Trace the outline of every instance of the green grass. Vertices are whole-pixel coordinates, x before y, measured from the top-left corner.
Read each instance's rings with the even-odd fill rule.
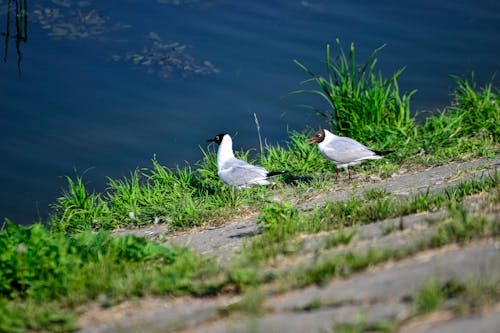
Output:
[[[500,283],[496,277],[484,277],[484,279],[471,281],[461,282],[450,280],[443,282],[438,282],[434,280],[427,281],[420,291],[413,296],[413,302],[417,316],[445,308],[451,310],[457,315],[462,316],[477,312],[487,306],[497,303],[500,298]]]
[[[441,288],[437,282],[433,281],[428,281],[424,286],[415,298],[414,302],[418,314],[420,314],[434,311],[441,306],[445,299],[444,295]]]
[[[383,78],[382,74],[375,69],[377,62],[377,54],[384,46],[376,48],[364,63],[358,64],[354,45],[352,42],[347,55],[337,38],[338,55],[335,59],[331,55],[330,45],[326,45],[326,72],[324,76],[316,74],[298,60],[294,61],[311,77],[308,81],[316,84],[318,89],[299,90],[294,93],[310,93],[319,95],[328,105],[328,110],[320,110],[315,107],[309,107],[325,118],[335,132],[340,135],[352,137],[366,143],[394,143],[400,140],[405,140],[410,136],[414,126],[414,122],[410,115],[410,103],[411,97],[416,91],[400,94],[398,80],[404,69],[397,70],[389,79]],[[384,148],[383,144],[378,148]]]
[[[237,301],[219,310],[219,314],[222,316],[228,316],[236,312],[241,313],[252,316],[259,316],[264,314],[264,310],[263,305],[265,298],[263,292],[256,288],[252,288],[247,290],[243,296]]]
[[[309,224],[315,225],[317,230],[326,230],[340,226],[353,226],[368,223],[379,220],[407,215],[424,211],[433,211],[447,206],[448,204],[461,201],[466,196],[495,189],[500,187],[500,173],[496,172],[477,180],[471,180],[465,181],[456,186],[452,186],[441,192],[434,193],[429,191],[419,194],[409,198],[399,198],[393,195],[385,194],[382,196],[373,196],[375,190],[384,193],[383,189],[373,190],[364,194],[365,198],[354,195],[349,199],[345,201],[328,202],[325,207],[316,210],[312,217],[313,221]]]
[[[77,176],[75,180],[71,179],[70,177],[66,177],[68,182],[68,190],[64,192],[62,197],[58,198],[56,203],[52,205],[53,211],[52,218],[57,218],[58,222],[54,224],[54,229],[58,231],[67,231],[71,232],[75,231],[92,230],[97,228],[110,229],[114,227],[114,225],[109,217],[109,211],[108,206],[99,194],[90,193],[87,189],[82,178]]]
[[[451,310],[454,315],[461,317],[477,313],[486,307],[491,306],[497,303],[500,296],[499,280],[469,280],[464,282],[460,282],[455,280],[449,280],[441,282],[431,279],[426,282],[423,286],[416,294],[412,296],[414,309],[413,314],[403,320],[397,319],[390,321],[385,320],[374,322],[367,321],[366,315],[362,311],[354,323],[344,323],[336,324],[334,328],[335,332],[349,332],[353,333],[366,332],[396,332],[401,330],[401,327],[415,319],[438,310]],[[318,304],[315,308],[320,307],[321,303],[318,299]]]
[[[212,284],[205,279],[218,275],[215,266],[207,260],[198,257],[185,249],[179,248],[167,248],[147,240],[130,235],[119,237],[112,237],[106,232],[83,232],[71,235],[50,231],[40,224],[36,224],[29,227],[20,227],[9,223],[0,233],[0,310],[0,318],[11,318],[7,321],[1,321],[0,331],[23,331],[29,329],[40,329],[58,331],[65,331],[74,327],[74,311],[78,305],[91,301],[97,301],[108,306],[126,299],[141,297],[148,294],[202,294],[211,293],[213,288],[217,288],[217,283]]]
[[[281,281],[281,285],[287,290],[293,288],[301,288],[313,284],[323,284],[335,277],[345,277],[376,264],[390,260],[398,260],[412,255],[423,250],[441,247],[448,244],[486,237],[499,237],[498,221],[495,222],[481,217],[469,216],[465,213],[461,213],[462,217],[455,214],[451,221],[443,224],[438,227],[436,232],[430,238],[421,240],[415,244],[411,244],[398,248],[371,248],[361,252],[349,251],[339,254],[333,255],[328,259],[300,269],[292,272],[288,272],[283,276],[275,276],[274,279]],[[466,229],[471,225],[475,226],[471,229]],[[466,219],[462,215],[467,215]]]
[[[330,59],[330,48],[327,52],[327,78],[314,75],[313,80],[322,88],[308,91],[331,99],[330,112],[323,114],[341,134],[345,134],[377,148],[397,148],[396,152],[379,161],[367,163],[357,168],[386,177],[403,168],[420,168],[431,165],[437,165],[456,160],[465,160],[482,156],[494,157],[500,150],[499,140],[500,136],[500,98],[491,83],[478,89],[472,76],[469,80],[457,78],[451,106],[429,116],[419,125],[409,115],[409,102],[411,94],[400,96],[397,87],[397,79],[402,71],[387,80],[374,73],[378,49],[361,65],[356,63],[355,50],[352,46],[347,57],[339,44],[340,55],[336,62]],[[217,176],[215,152],[201,150],[202,160],[193,166],[187,165],[170,169],[162,166],[153,158],[152,167],[133,171],[129,177],[108,180],[108,189],[102,193],[93,193],[87,190],[82,177],[68,178],[68,188],[52,207],[49,223],[56,231],[74,232],[136,226],[152,223],[167,223],[172,230],[198,226],[208,221],[227,219],[239,215],[243,207],[251,207],[255,211],[271,201],[268,188],[260,187],[237,192],[220,182]],[[316,147],[308,144],[308,132],[290,132],[289,139],[282,145],[266,145],[263,153],[258,155],[248,152],[236,152],[239,157],[265,167],[269,170],[288,170],[287,174],[278,178],[277,192],[293,192],[296,197],[312,189],[326,187],[332,179],[336,166],[321,155]],[[380,207],[372,207],[375,213],[390,208],[386,199],[382,198],[376,202]],[[309,74],[313,75],[305,66],[301,65]]]
[[[360,314],[358,319],[353,323],[342,323],[334,325],[334,332],[341,333],[359,333],[363,332],[382,333],[396,332],[396,323],[391,321],[386,320],[382,320],[375,322],[369,322],[364,314]]]
[[[205,159],[200,168],[195,170],[188,166],[172,170],[161,165],[154,159],[152,169],[135,170],[129,177],[118,179],[109,179],[107,192],[100,194],[89,193],[81,177],[76,177],[76,181],[68,177],[68,188],[52,207],[53,211],[49,221],[50,226],[56,231],[75,232],[90,230],[107,230],[126,226],[133,227],[153,223],[168,223],[173,230],[191,227],[199,225],[205,221],[231,216],[228,212],[233,209],[232,215],[238,212],[238,207],[245,205],[253,205],[258,207],[266,202],[266,191],[262,188],[253,188],[246,191],[235,192],[232,188],[226,186],[217,179],[216,170],[212,165],[215,158],[215,153],[205,154]]]
[[[464,181],[443,191],[434,193],[428,191],[411,197],[399,198],[386,192],[385,190],[376,188],[366,192],[361,196],[354,195],[346,201],[327,202],[324,206],[318,207],[309,213],[299,213],[297,209],[286,203],[274,203],[262,208],[258,221],[261,226],[261,234],[253,238],[242,247],[242,260],[238,265],[245,268],[238,271],[234,278],[235,284],[242,290],[249,280],[257,284],[259,266],[263,263],[284,256],[294,255],[302,251],[304,242],[298,235],[313,234],[324,231],[337,230],[325,243],[323,249],[349,244],[356,234],[355,227],[364,224],[371,223],[389,218],[398,217],[425,211],[449,208],[453,215],[454,219],[460,222],[446,224],[439,228],[437,234],[429,239],[433,247],[437,247],[452,243],[462,243],[481,235],[489,222],[484,219],[472,218],[461,206],[462,200],[467,196],[484,192],[494,192],[500,190],[500,173],[496,172],[478,179]],[[366,260],[375,262],[386,260],[388,254],[382,251],[373,253],[374,257],[348,258],[362,261]],[[332,267],[324,267],[320,270],[333,271],[338,270],[340,265],[347,267],[352,267],[351,263],[341,264],[334,262]],[[321,272],[314,275],[323,276],[330,276]],[[384,233],[396,231],[395,227]]]
[[[282,260],[284,256],[292,256],[302,251],[304,242],[300,235],[336,230],[325,242],[323,249],[349,244],[355,235],[356,226],[393,217],[397,217],[424,211],[446,208],[450,211],[450,222],[440,224],[434,234],[418,244],[408,244],[408,248],[396,249],[371,249],[366,252],[349,252],[334,256],[328,260],[288,275],[283,284],[288,286],[303,287],[313,283],[320,284],[328,281],[335,276],[344,277],[369,266],[385,261],[405,257],[423,249],[435,248],[454,243],[462,243],[489,235],[498,235],[499,225],[485,218],[471,215],[464,210],[461,203],[466,196],[485,192],[496,193],[500,188],[500,173],[496,172],[478,179],[465,181],[438,193],[426,192],[413,197],[396,198],[381,189],[374,189],[364,193],[362,197],[353,196],[345,201],[328,203],[308,213],[299,213],[291,204],[272,204],[264,208],[258,220],[262,226],[260,235],[254,237],[242,247],[242,257],[233,267],[232,281],[239,290],[245,290],[248,285],[256,285],[265,281],[280,280],[280,276],[260,274],[262,265],[274,260]]]
[[[497,90],[489,82],[483,87],[478,87],[473,73],[468,80],[454,75],[456,86],[453,92],[453,100],[450,106],[438,112],[419,111],[428,115],[421,124],[410,116],[410,98],[416,91],[400,94],[397,81],[404,69],[399,70],[388,79],[383,78],[382,74],[376,71],[377,55],[384,46],[374,50],[365,62],[358,62],[354,44],[351,44],[347,55],[339,40],[337,40],[338,56],[333,59],[329,44],[326,48],[326,71],[324,75],[314,73],[311,69],[296,59],[295,63],[310,77],[305,83],[313,83],[317,88],[297,90],[293,93],[307,93],[320,96],[322,100],[328,102],[326,111],[311,105],[305,106],[322,116],[333,131],[340,135],[348,136],[379,149],[390,148],[397,148],[398,152],[390,157],[400,161],[420,152],[429,163],[447,162],[458,157],[485,156],[493,155],[500,138],[500,98]]]

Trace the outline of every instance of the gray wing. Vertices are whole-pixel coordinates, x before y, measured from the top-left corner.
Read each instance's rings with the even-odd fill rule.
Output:
[[[330,144],[323,148],[323,153],[335,163],[340,165],[347,164],[357,161],[360,161],[366,159],[376,158],[376,154],[372,150],[360,143],[350,138],[344,137],[340,137],[333,140]]]
[[[232,159],[223,164],[222,168],[218,173],[219,177],[227,184],[234,186],[241,186],[247,184],[257,183],[266,179],[268,174],[267,170],[261,167],[255,166],[248,163],[244,161],[237,159]]]

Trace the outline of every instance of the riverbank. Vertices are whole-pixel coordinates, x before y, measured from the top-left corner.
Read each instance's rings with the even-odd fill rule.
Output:
[[[123,331],[136,329],[169,331],[194,329],[224,331],[227,327],[243,330],[259,321],[264,331],[275,325],[284,328],[296,318],[315,318],[310,328],[354,332],[374,327],[380,331],[402,330],[426,314],[442,311],[458,321],[496,312],[498,302],[498,258],[500,174],[498,170],[500,146],[500,98],[491,85],[479,89],[465,80],[458,80],[454,100],[451,106],[417,124],[409,115],[408,99],[395,104],[393,98],[382,98],[387,107],[374,112],[393,112],[399,115],[382,119],[380,123],[363,122],[360,126],[373,127],[363,141],[376,149],[394,148],[396,152],[382,159],[354,167],[354,180],[335,179],[336,166],[321,155],[316,147],[308,144],[309,133],[291,133],[289,141],[283,145],[266,146],[258,157],[242,151],[237,156],[262,165],[269,170],[289,170],[273,187],[257,187],[236,192],[218,180],[214,151],[202,151],[204,159],[196,165],[171,170],[154,161],[151,169],[136,170],[127,178],[109,180],[109,189],[102,193],[89,192],[82,177],[68,178],[68,189],[53,205],[53,213],[47,223],[23,227],[7,221],[0,233],[0,247],[4,249],[0,258],[0,332],[96,330]],[[460,260],[440,272],[437,263],[423,269],[418,284],[408,276],[402,276],[399,292],[381,303],[390,305],[385,311],[372,313],[378,301],[365,289],[359,297],[336,301],[337,291],[325,298],[309,297],[307,291],[340,283],[388,267],[409,262],[408,269],[419,266],[419,258],[437,258],[442,255]],[[466,275],[467,271],[477,272],[471,259],[481,255],[481,267],[492,267],[485,282],[479,274]],[[379,92],[390,86],[397,101],[397,86],[394,78],[369,89]],[[278,299],[295,293],[303,295],[289,306],[275,305]],[[324,321],[325,317],[341,318],[330,310],[348,313],[344,320]],[[361,108],[368,94],[359,93]],[[382,284],[392,285],[392,280],[381,277]],[[232,326],[242,320],[248,324]]]

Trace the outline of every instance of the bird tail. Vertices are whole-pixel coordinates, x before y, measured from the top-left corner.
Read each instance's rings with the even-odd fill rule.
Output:
[[[380,156],[384,156],[392,153],[396,151],[394,150],[379,151],[373,150],[374,153]]]
[[[270,171],[272,172],[268,172],[267,175],[268,178],[271,177],[277,176],[283,174],[287,173],[289,171]]]

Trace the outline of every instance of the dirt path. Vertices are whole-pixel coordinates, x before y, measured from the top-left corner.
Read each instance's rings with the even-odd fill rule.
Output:
[[[410,300],[412,295],[430,279],[443,282],[451,279],[463,282],[488,279],[500,283],[500,241],[496,239],[485,239],[460,247],[455,245],[432,251],[424,251],[402,261],[384,263],[343,280],[335,279],[322,287],[315,286],[280,294],[273,292],[267,293],[262,306],[265,310],[265,315],[253,318],[240,315],[220,316],[220,311],[241,298],[225,296],[207,299],[187,298],[154,298],[124,303],[106,310],[95,307],[80,318],[81,332],[291,332],[330,332],[343,323],[393,321],[405,322],[400,331],[409,332],[470,332],[472,327],[479,332],[496,332],[500,326],[500,304],[473,315],[459,316],[445,312],[417,321],[412,320],[413,306]],[[330,234],[313,235],[305,239],[302,251],[291,258],[275,263],[271,269],[277,272],[288,272],[328,259],[334,254],[348,250],[362,251],[370,247],[381,248],[398,248],[426,238],[436,227],[427,222],[431,219],[441,220],[447,215],[446,210],[429,213],[421,213],[369,224],[357,228],[355,241],[344,247],[323,250],[323,244]],[[477,178],[492,172],[500,162],[500,157],[493,159],[482,159],[470,162],[451,164],[396,176],[386,180],[357,185],[356,192],[360,194],[371,188],[383,188],[396,195],[410,196],[423,191],[439,191],[469,178]],[[242,220],[231,221],[221,226],[181,233],[168,239],[164,245],[178,244],[218,259],[220,263],[228,262],[231,257],[237,254],[242,242],[259,232],[256,222],[257,215],[251,215]],[[315,193],[313,197],[296,205],[300,210],[307,211],[328,201],[345,200],[352,195],[352,184],[338,184],[328,190]],[[165,232],[161,225],[153,225],[146,228],[128,231],[141,236],[155,237]],[[474,211],[483,198],[479,195],[466,200],[468,211]],[[388,228],[396,224],[401,227],[398,231],[387,233]],[[499,212],[495,212],[490,218],[500,220]]]

